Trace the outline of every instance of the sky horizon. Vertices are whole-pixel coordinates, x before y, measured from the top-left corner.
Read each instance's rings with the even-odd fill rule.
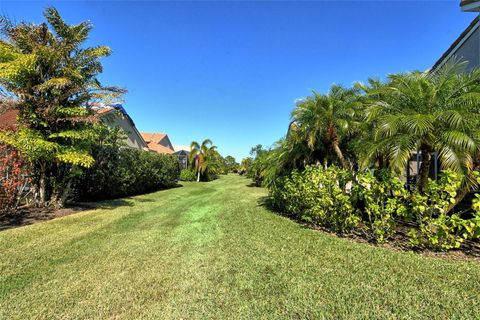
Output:
[[[285,135],[295,101],[310,94],[312,90],[324,93],[334,83],[349,86],[356,81],[365,81],[370,77],[383,77],[390,73],[429,69],[475,17],[474,13],[461,12],[458,1],[328,1],[306,2],[173,2],[147,1],[12,1],[0,0],[0,13],[16,21],[43,22],[43,9],[48,6],[55,6],[67,23],[72,25],[89,19],[94,27],[87,45],[107,45],[114,51],[110,57],[103,59],[104,71],[100,78],[104,84],[125,87],[128,91],[123,105],[141,132],[166,132],[174,145],[189,145],[192,140],[200,141],[210,137],[223,156],[232,155],[238,162],[249,154],[250,148],[258,144],[269,146]]]

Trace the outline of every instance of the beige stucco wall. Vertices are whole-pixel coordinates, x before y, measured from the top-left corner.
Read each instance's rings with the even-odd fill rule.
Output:
[[[112,112],[102,118],[103,122],[112,128],[119,127],[123,129],[127,136],[126,142],[129,147],[135,148],[142,149],[146,146],[142,139],[136,131],[132,126],[130,121],[122,114],[118,112],[114,113]]]

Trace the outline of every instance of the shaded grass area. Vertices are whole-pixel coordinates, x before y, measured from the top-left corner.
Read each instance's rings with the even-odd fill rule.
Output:
[[[185,183],[183,187],[131,198],[122,206],[109,206],[106,202],[102,208],[0,233],[0,319],[36,319],[145,318],[177,319],[182,318],[253,319],[302,318],[351,319],[480,318],[480,264],[472,261],[459,262],[426,257],[410,252],[397,252],[354,242],[305,228],[286,218],[276,215],[260,204],[266,193],[264,189],[247,187],[249,180],[238,176],[228,176],[209,183]]]

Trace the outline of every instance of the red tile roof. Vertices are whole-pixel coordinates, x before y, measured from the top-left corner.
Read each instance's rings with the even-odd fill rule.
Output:
[[[147,144],[147,148],[150,150],[163,154],[172,154],[176,152],[174,150],[159,144],[152,142],[151,142]]]
[[[168,139],[168,135],[164,133],[141,133],[141,135],[147,144],[148,149],[149,149],[156,152],[166,154],[171,154],[175,153],[174,149],[171,147],[166,146],[160,143],[166,138],[167,140],[169,145],[171,144]]]
[[[152,142],[158,143],[164,139],[167,135],[168,134],[162,133],[141,133],[141,134],[143,138],[147,143]]]

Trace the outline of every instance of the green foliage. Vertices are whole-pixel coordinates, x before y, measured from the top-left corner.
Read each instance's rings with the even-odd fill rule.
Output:
[[[144,193],[175,186],[180,175],[180,170],[178,160],[175,156],[166,155],[129,148],[119,148],[114,145],[102,145],[95,148],[94,153],[95,162],[93,166],[84,172],[82,176],[77,182],[77,197],[83,200],[106,199]]]
[[[480,102],[480,70],[466,71],[467,61],[460,62],[456,59],[451,59],[434,72],[413,72],[390,75],[387,83],[371,82],[369,86],[362,86],[366,95],[363,113],[363,117],[369,125],[363,139],[361,157],[369,159],[364,163],[373,163],[380,157],[387,161],[383,163],[393,169],[404,170],[413,152],[420,150],[424,159],[430,159],[434,151],[438,152],[439,159],[443,168],[452,170],[461,175],[464,188],[476,183],[470,177],[473,161],[480,147],[480,136],[478,132],[480,116],[478,106]],[[420,169],[418,183],[421,190],[427,183],[431,161],[423,161]]]
[[[239,166],[238,172],[240,175],[244,175],[247,174],[247,176],[251,168],[253,163],[253,159],[250,157],[246,157],[248,158],[243,158],[241,161],[240,168]]]
[[[68,195],[57,196],[59,192],[68,192],[80,168],[90,168],[95,160],[91,155],[91,148],[98,138],[88,107],[89,103],[121,96],[125,90],[113,87],[103,87],[97,77],[103,70],[100,59],[110,54],[110,49],[103,46],[89,48],[85,45],[92,27],[89,22],[82,22],[76,25],[68,25],[54,7],[46,8],[44,15],[46,22],[39,25],[25,22],[16,24],[5,17],[0,18],[0,80],[1,94],[7,98],[14,97],[19,113],[19,130],[14,133],[5,133],[0,135],[0,140],[18,150],[32,165],[32,186],[36,204],[42,206],[53,204],[59,206]]]
[[[352,178],[351,174],[346,170],[330,167],[326,169],[319,167],[308,166],[303,172],[293,171],[291,175],[286,177],[280,178],[271,189],[271,195],[274,204],[284,210],[288,213],[304,221],[314,223],[329,228],[333,231],[343,233],[350,231],[360,223],[360,218],[356,213],[348,195],[345,190],[345,186]]]
[[[180,175],[180,180],[185,181],[195,181],[197,178],[195,170],[190,168],[186,168],[186,169],[181,170]]]
[[[224,164],[228,172],[238,172],[239,165],[236,161],[236,159],[232,156],[229,155],[224,158]]]
[[[464,219],[458,213],[448,214],[448,208],[456,202],[457,191],[461,183],[461,176],[452,170],[442,171],[441,178],[437,181],[429,180],[422,195],[417,190],[409,197],[411,209],[414,218],[419,224],[418,228],[412,228],[408,233],[411,245],[415,247],[428,248],[439,250],[446,250],[459,247],[466,239],[471,239],[477,236],[480,228],[480,219],[477,211],[472,219]],[[476,208],[477,204],[475,201],[472,208]]]
[[[305,144],[312,153],[313,158],[308,160],[315,162],[318,161],[322,163],[337,163],[345,169],[350,168],[352,163],[346,158],[345,150],[341,145],[351,134],[355,132],[358,125],[356,117],[356,112],[360,105],[358,101],[358,94],[355,88],[348,89],[334,84],[330,89],[329,93],[324,95],[313,92],[313,95],[299,101],[292,113],[292,124],[289,129],[289,133],[296,132],[288,138],[296,140],[296,143]]]
[[[408,233],[409,241],[412,247],[427,248],[438,250],[446,250],[459,247],[466,240],[480,237],[480,195],[476,196],[472,206],[472,212],[464,213],[449,213],[449,209],[455,200],[461,181],[460,175],[451,170],[443,171],[439,181],[430,180],[421,194],[418,190],[409,193],[404,182],[387,170],[359,172],[353,180],[352,172],[334,167],[325,168],[308,166],[302,172],[294,170],[290,175],[278,178],[270,187],[270,195],[273,203],[277,208],[298,218],[330,229],[336,232],[345,233],[354,229],[363,230],[369,238],[379,243],[388,241],[396,232],[399,223],[413,225]]]
[[[224,160],[218,152],[217,147],[213,145],[212,141],[210,139],[206,139],[200,144],[194,140],[191,144],[189,157],[191,167],[195,170],[197,177],[197,181],[210,181],[216,179],[219,174],[227,174],[228,172]]]
[[[377,172],[375,176],[371,171],[359,173],[356,178],[356,183],[353,184],[351,192],[354,205],[361,213],[365,227],[365,229],[371,238],[378,242],[384,242],[395,233],[397,225],[396,221],[408,216],[408,210],[406,204],[406,200],[408,193],[403,182],[399,178],[392,176],[391,172],[385,171]]]

